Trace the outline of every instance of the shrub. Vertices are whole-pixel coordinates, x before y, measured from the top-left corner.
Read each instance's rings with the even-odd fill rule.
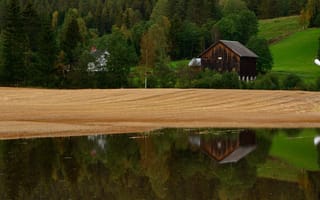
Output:
[[[301,89],[305,89],[305,85],[302,79],[297,75],[293,74],[288,74],[290,75],[287,75],[283,81],[283,88],[286,89],[292,89],[296,90]]]
[[[280,89],[280,83],[278,78],[277,75],[268,73],[270,74],[267,74],[259,77],[258,78],[255,82],[254,86],[256,89],[260,89],[273,90]]]
[[[319,76],[316,80],[316,84],[315,88],[318,90],[320,90],[320,78]]]
[[[240,87],[240,83],[239,78],[237,73],[233,72],[227,72],[222,74],[222,84],[223,88],[228,89],[239,89]]]

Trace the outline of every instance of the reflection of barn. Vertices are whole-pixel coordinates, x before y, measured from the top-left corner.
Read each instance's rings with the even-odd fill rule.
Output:
[[[244,130],[235,135],[233,134],[223,134],[222,136],[218,135],[213,137],[207,138],[201,135],[196,135],[190,136],[189,141],[192,144],[200,148],[200,150],[208,155],[217,161],[222,164],[225,163],[230,163],[237,162],[251,152],[256,148],[256,141],[255,132],[248,130]]]
[[[256,76],[256,64],[258,56],[253,52],[240,43],[236,41],[220,40],[201,53],[198,60],[202,60],[200,63],[195,59],[190,62],[189,66],[200,66],[214,70],[220,72],[229,72],[233,71],[238,73],[240,79],[248,81],[250,80],[254,80]]]

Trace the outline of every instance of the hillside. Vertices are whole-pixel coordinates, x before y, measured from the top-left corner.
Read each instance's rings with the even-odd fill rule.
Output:
[[[320,76],[320,67],[314,64],[314,60],[316,57],[318,45],[318,39],[320,35],[320,29],[309,29],[302,31],[298,32],[282,40],[275,44],[271,45],[271,50],[274,60],[274,66],[272,70],[274,72],[281,75],[285,75],[291,73],[297,74],[307,82],[313,81]]]
[[[302,27],[299,23],[299,16],[290,16],[288,17],[284,17],[269,19],[259,20],[259,30],[258,35],[262,37],[267,39],[270,43],[274,43],[279,41],[287,37],[292,34],[297,33],[295,32],[301,31]]]

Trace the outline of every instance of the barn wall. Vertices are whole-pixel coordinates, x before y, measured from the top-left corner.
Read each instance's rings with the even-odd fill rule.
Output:
[[[242,56],[240,66],[241,64],[239,75],[241,80],[245,80],[247,81],[251,80],[255,80],[256,76],[256,58],[243,57]]]
[[[237,54],[232,51],[231,49],[220,42],[218,42],[218,43],[201,55],[201,63],[204,68],[208,68],[219,72],[229,72],[233,71],[238,73],[239,75],[239,79],[246,81],[254,80],[256,77],[256,58],[252,57],[241,57]]]
[[[240,57],[224,45],[221,43],[217,44],[202,55],[201,58],[202,65],[206,68],[207,68],[221,72],[230,71],[234,71],[239,72],[240,70]]]

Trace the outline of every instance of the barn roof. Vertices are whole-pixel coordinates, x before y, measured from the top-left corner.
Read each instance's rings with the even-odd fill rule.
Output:
[[[223,44],[227,47],[232,51],[241,57],[249,57],[258,58],[258,56],[256,54],[246,47],[239,42],[237,41],[219,40],[219,41],[215,43],[208,48],[200,54],[200,57],[208,51],[219,43],[221,43]]]

